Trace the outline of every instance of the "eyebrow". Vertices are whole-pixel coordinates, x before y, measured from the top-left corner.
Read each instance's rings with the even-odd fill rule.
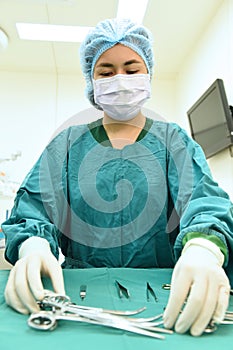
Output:
[[[104,62],[101,63],[96,66],[96,68],[103,67],[113,67],[114,65],[110,63]],[[127,66],[135,63],[139,63],[141,64],[142,62],[135,59],[131,59],[133,60],[126,61],[124,64],[124,66]]]
[[[142,62],[138,60],[134,59],[133,59],[131,60],[130,60],[124,63],[124,65],[127,65],[125,66],[130,65],[136,63],[140,63],[141,65]]]

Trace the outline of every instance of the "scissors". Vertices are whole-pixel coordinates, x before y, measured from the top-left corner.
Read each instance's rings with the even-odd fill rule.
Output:
[[[51,295],[47,295],[43,300],[38,303],[42,309],[40,312],[31,314],[28,320],[28,325],[33,328],[39,330],[54,330],[57,325],[57,321],[62,320],[80,322],[85,322],[91,324],[96,324],[119,329],[159,339],[163,339],[165,338],[161,333],[171,334],[172,330],[168,330],[158,327],[163,323],[154,321],[158,320],[162,315],[162,314],[147,318],[131,318],[127,315],[134,315],[142,312],[145,308],[140,308],[136,310],[130,311],[111,310],[81,306],[75,304],[71,302],[69,297],[56,294]]]

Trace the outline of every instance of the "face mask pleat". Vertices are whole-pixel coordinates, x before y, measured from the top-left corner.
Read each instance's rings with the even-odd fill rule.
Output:
[[[126,121],[131,119],[135,117],[139,112],[141,108],[148,98],[150,98],[151,91],[150,78],[149,74],[137,74],[131,75],[119,74],[112,77],[93,80],[95,102],[104,110],[107,115],[116,120],[121,121]]]

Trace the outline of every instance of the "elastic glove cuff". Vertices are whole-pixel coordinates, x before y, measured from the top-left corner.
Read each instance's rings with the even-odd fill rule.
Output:
[[[190,239],[185,245],[182,251],[182,254],[184,254],[190,246],[200,246],[207,249],[213,253],[217,259],[218,262],[220,266],[222,266],[224,262],[224,256],[223,254],[217,245],[210,241],[203,238],[192,238],[194,239]]]
[[[46,239],[39,237],[35,236],[31,236],[33,237],[30,237],[22,243],[19,249],[19,258],[25,257],[26,256],[36,251],[38,252],[39,251],[45,253],[51,252],[49,243]]]

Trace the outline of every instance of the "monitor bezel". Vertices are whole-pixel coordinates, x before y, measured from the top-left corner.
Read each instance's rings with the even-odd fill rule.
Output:
[[[211,85],[201,96],[193,105],[187,112],[189,123],[190,130],[192,138],[197,142],[196,138],[196,134],[197,134],[193,128],[192,114],[203,101],[205,101],[210,94],[213,90],[217,89],[219,93],[220,99],[223,109],[226,123],[228,131],[228,136],[226,133],[225,143],[220,147],[221,146],[217,147],[214,151],[205,150],[201,145],[205,154],[206,158],[209,158],[222,151],[232,146],[233,144],[233,116],[231,112],[230,106],[229,106],[226,94],[223,80],[218,78]]]

